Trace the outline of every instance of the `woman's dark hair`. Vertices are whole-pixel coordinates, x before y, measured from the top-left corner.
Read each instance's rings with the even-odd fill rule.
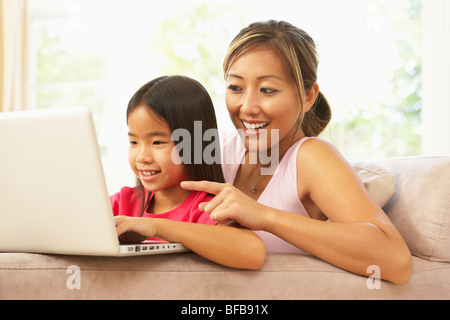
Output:
[[[183,76],[164,76],[155,79],[142,86],[134,95],[129,102],[126,115],[128,120],[129,116],[136,108],[144,106],[167,122],[172,132],[178,129],[185,129],[190,134],[191,140],[191,152],[192,160],[183,162],[190,172],[192,181],[200,181],[204,180],[224,183],[224,178],[220,162],[221,161],[205,162],[203,153],[206,147],[216,153],[214,159],[220,159],[220,147],[217,133],[212,141],[203,141],[204,133],[211,129],[217,130],[217,122],[213,103],[206,89],[196,80]],[[143,196],[145,189],[138,178],[136,190],[142,198],[145,208],[145,201]],[[198,155],[194,162],[196,145],[201,144],[201,163]],[[201,123],[201,138],[196,130],[199,130]],[[199,137],[202,141],[195,141],[195,137]],[[186,159],[183,154],[182,159]]]
[[[266,46],[278,52],[284,60],[285,66],[292,80],[296,84],[302,103],[302,110],[304,105],[305,96],[317,80],[318,62],[319,64],[315,43],[311,37],[304,31],[285,21],[281,21],[269,20],[270,21],[252,23],[247,27],[241,30],[231,43],[223,65],[225,77],[226,78],[233,62],[242,54],[248,50],[257,46]],[[327,100],[323,94],[319,92],[316,102],[308,112],[302,111],[298,120],[304,134],[309,137],[313,136],[317,136],[326,128],[330,121],[332,116],[331,109]]]

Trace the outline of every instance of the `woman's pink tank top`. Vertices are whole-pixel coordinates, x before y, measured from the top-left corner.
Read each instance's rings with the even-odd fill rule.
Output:
[[[308,217],[310,217],[298,197],[297,184],[297,157],[298,151],[303,142],[310,138],[305,138],[292,145],[281,160],[266,188],[258,199],[259,203],[273,208],[298,214]],[[243,161],[246,151],[242,141],[237,132],[233,133],[228,132],[221,136],[222,160],[222,166],[226,182],[233,184],[240,165]],[[270,233],[262,231],[255,232],[260,236],[265,243],[268,252],[293,252],[300,253],[304,251],[290,244],[278,237]]]

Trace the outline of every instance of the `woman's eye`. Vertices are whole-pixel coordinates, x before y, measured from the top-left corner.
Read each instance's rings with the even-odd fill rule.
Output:
[[[261,88],[261,90],[260,91],[265,94],[273,94],[277,92],[277,90],[269,88]]]
[[[137,142],[135,141],[130,141],[130,145],[137,145]]]
[[[165,144],[167,142],[161,141],[154,141],[153,144],[157,146]]]
[[[239,86],[233,85],[229,85],[228,88],[229,90],[234,92],[238,92],[242,90]]]

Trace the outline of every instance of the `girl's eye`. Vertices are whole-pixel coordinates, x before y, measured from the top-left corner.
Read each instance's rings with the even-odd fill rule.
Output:
[[[137,142],[135,141],[130,141],[130,145],[137,145]]]
[[[273,94],[279,91],[276,91],[278,90],[267,88],[261,88],[260,91],[265,94]]]

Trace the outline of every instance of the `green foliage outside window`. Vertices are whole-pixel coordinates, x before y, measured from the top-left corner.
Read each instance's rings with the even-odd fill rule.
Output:
[[[379,0],[372,0],[367,15],[364,19],[364,27],[371,31],[386,25],[394,26],[396,54],[388,67],[390,71],[382,75],[383,89],[376,98],[368,102],[364,92],[352,92],[352,99],[331,106],[341,114],[334,119],[324,137],[332,141],[349,159],[380,158],[416,155],[420,154],[421,142],[421,0],[396,1],[397,6],[390,6],[391,1]],[[217,108],[224,108],[224,94],[225,88],[222,70],[222,63],[228,44],[237,32],[246,24],[247,12],[240,12],[238,8],[211,2],[206,2],[178,14],[159,23],[152,38],[144,41],[149,41],[152,53],[141,62],[152,66],[156,64],[160,74],[183,74],[198,79],[210,92]],[[109,88],[106,80],[108,73],[108,60],[105,52],[73,51],[67,49],[66,44],[67,39],[63,32],[50,24],[36,24],[34,33],[37,51],[36,60],[36,104],[38,108],[77,105],[85,105],[101,115],[110,106],[105,105]],[[346,83],[335,83],[344,91],[352,89],[345,87]],[[370,65],[376,61],[366,61]]]

